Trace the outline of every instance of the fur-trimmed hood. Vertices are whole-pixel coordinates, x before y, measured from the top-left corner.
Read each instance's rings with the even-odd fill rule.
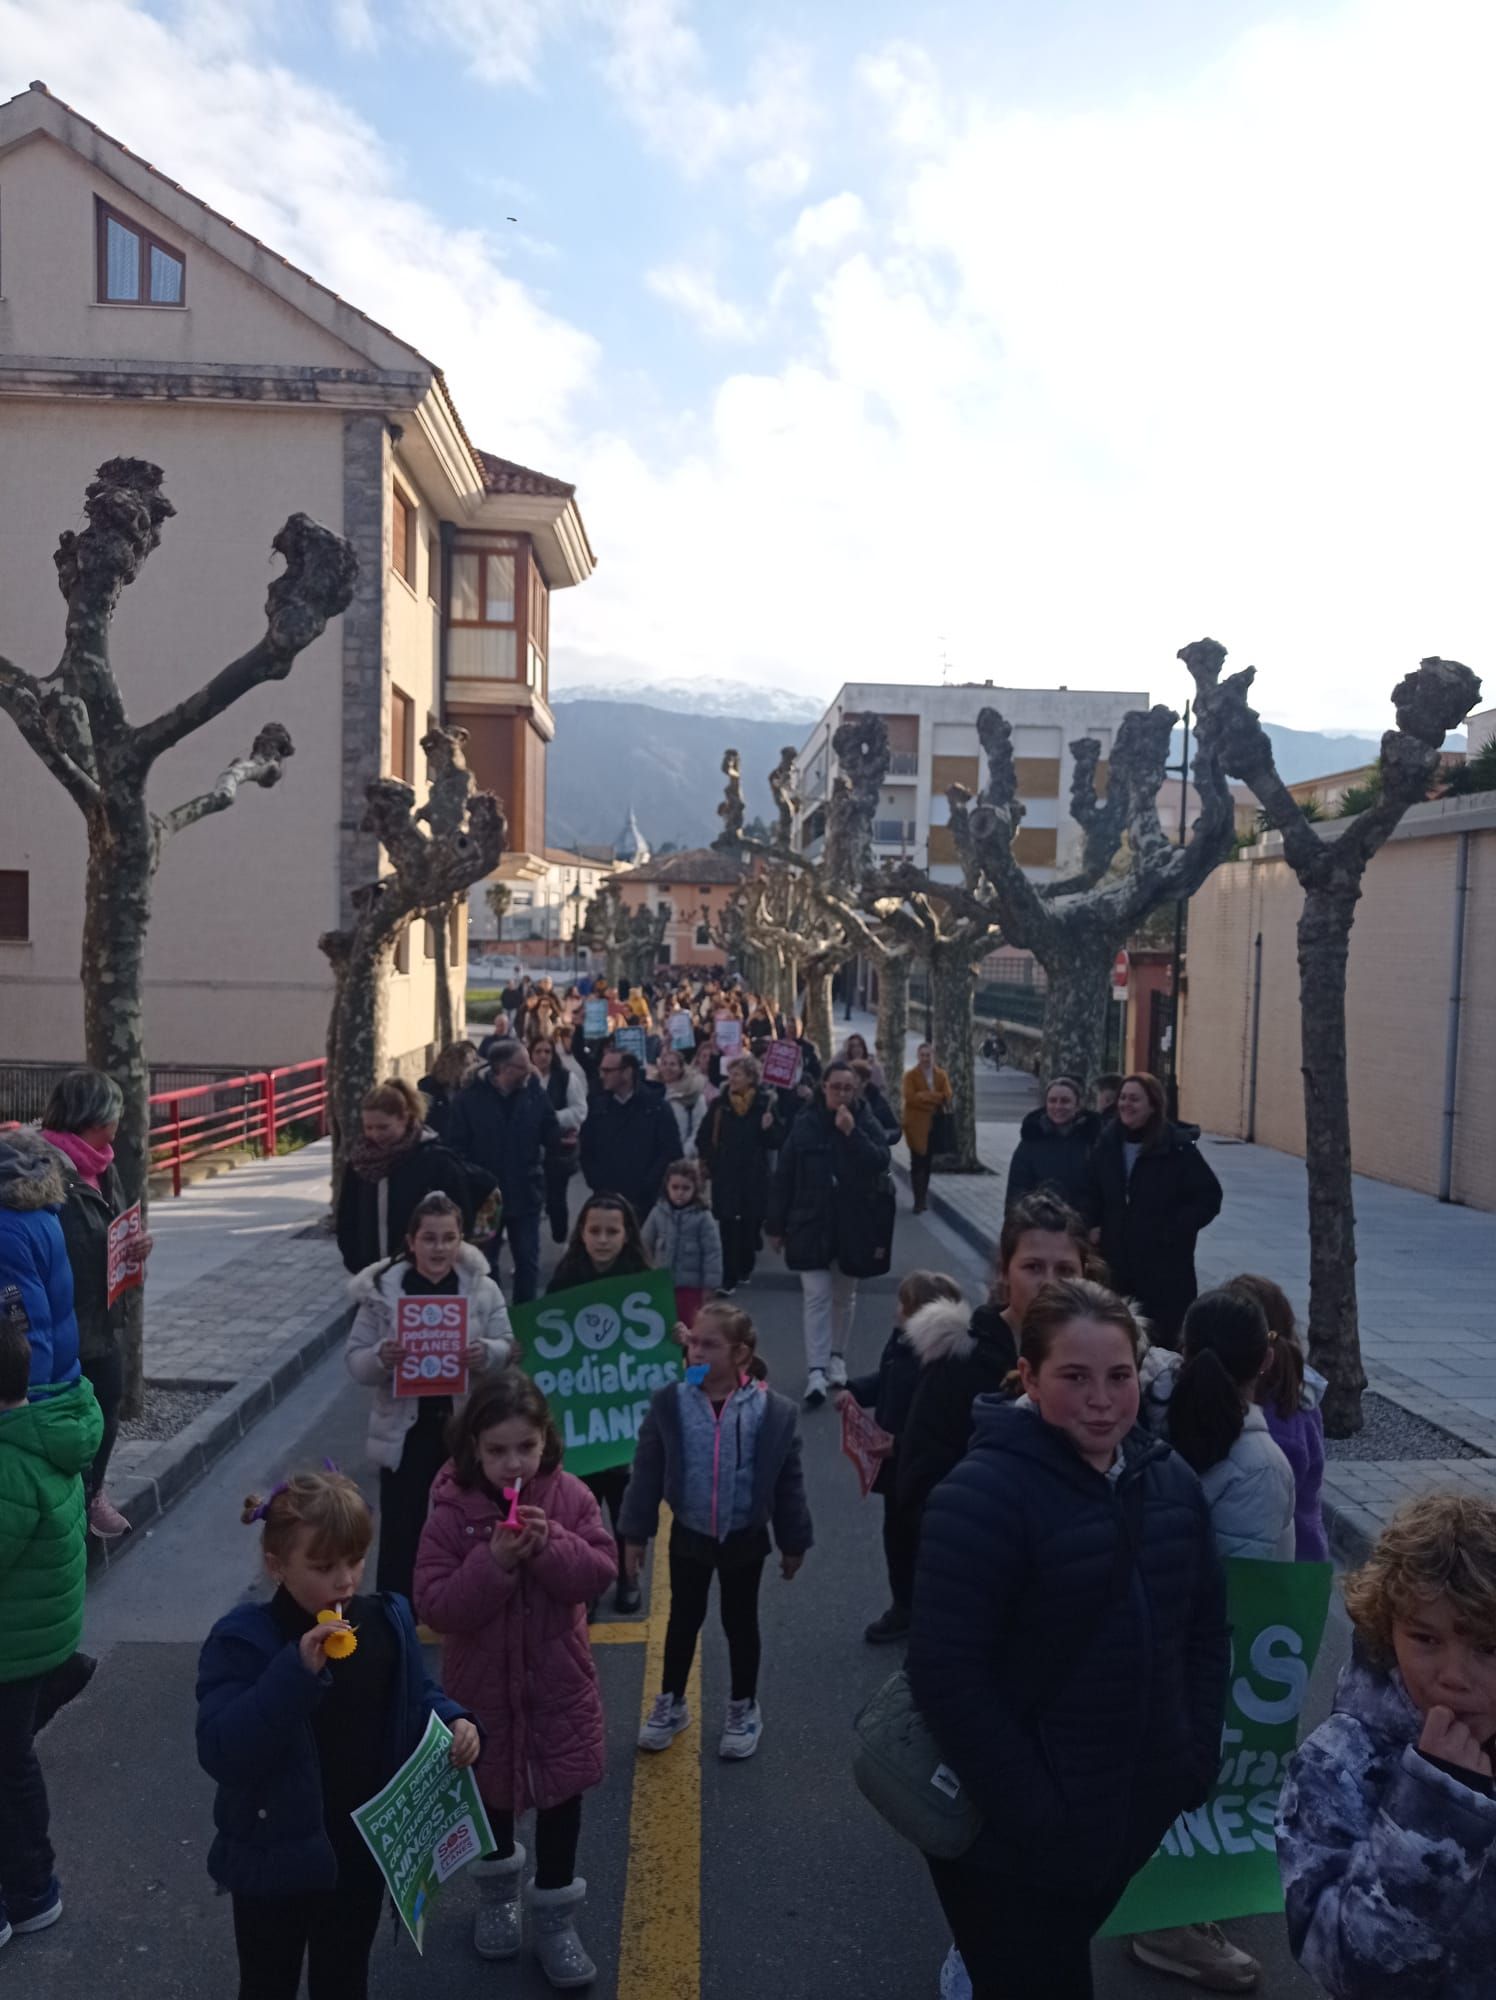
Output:
[[[974,1352],[979,1341],[990,1337],[991,1323],[1002,1319],[998,1308],[987,1302],[973,1310],[965,1301],[949,1301],[940,1299],[923,1306],[910,1316],[903,1330],[904,1339],[924,1368],[951,1358],[964,1360]]]
[[[403,1280],[408,1264],[403,1256],[392,1261],[382,1260],[367,1267],[350,1280],[348,1290],[350,1298],[357,1307],[378,1302],[392,1311],[402,1293]],[[474,1289],[480,1279],[489,1275],[488,1259],[473,1244],[465,1243],[460,1246],[456,1263],[460,1296],[466,1296]]]
[[[0,1207],[16,1212],[29,1212],[60,1209],[65,1202],[66,1192],[60,1156],[34,1127],[17,1126],[0,1132]]]

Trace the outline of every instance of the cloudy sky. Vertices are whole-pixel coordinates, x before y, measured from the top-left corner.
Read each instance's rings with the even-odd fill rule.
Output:
[[[1258,668],[1262,712],[1300,726],[1381,729],[1392,682],[1427,652],[1467,659],[1496,690],[1490,562],[1496,453],[1490,258],[1496,8],[1469,0],[753,0],[262,0],[252,9],[220,0],[0,0],[0,96],[35,78],[445,366],[469,429],[486,446],[576,480],[601,568],[555,608],[556,677],[641,685],[656,677],[713,677],[828,693],[847,677],[1136,687],[1180,699],[1176,647],[1208,631]]]

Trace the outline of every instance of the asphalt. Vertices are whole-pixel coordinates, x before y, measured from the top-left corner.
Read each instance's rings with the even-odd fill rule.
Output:
[[[366,1402],[334,1354],[315,1368],[91,1589],[85,1643],[102,1658],[94,1684],[41,1738],[68,1909],[58,1927],[4,1948],[0,1972],[26,2000],[194,2000],[235,1990],[230,1915],[205,1874],[213,1791],[193,1756],[193,1685],[198,1645],[216,1616],[259,1585],[254,1537],[237,1523],[243,1494],[328,1455],[351,1470],[361,1467]],[[700,1980],[670,1989],[670,1999],[932,2000],[947,1939],[922,1864],[865,1806],[849,1778],[850,1717],[896,1663],[897,1653],[865,1646],[860,1629],[885,1603],[876,1501],[861,1502],[830,1409],[805,1417],[806,1464],[818,1544],[794,1583],[766,1571],[763,1595],[765,1739],[755,1761],[725,1767],[713,1753],[726,1693],[724,1644],[713,1622],[705,1631],[700,1833]],[[580,1863],[591,1889],[584,1934],[600,1966],[598,2000],[615,2000],[646,1646],[609,1643],[596,1648],[609,1728],[609,1776],[587,1800]],[[423,1965],[408,1942],[383,1929],[374,1954],[373,2000],[430,1994],[538,1996],[549,1991],[532,1963],[486,1967],[469,1950],[472,1886],[459,1879],[435,1914]],[[793,1280],[771,1267],[740,1298],[754,1314],[775,1381],[799,1389],[799,1292]],[[973,1293],[982,1280],[976,1257],[944,1224],[902,1217],[896,1268],[946,1268]],[[1229,1933],[1264,1960],[1263,1993],[1289,2000],[1317,1991],[1289,1961],[1281,1918],[1235,1922]],[[1107,2000],[1188,1990],[1128,1963],[1118,1942],[1096,1946],[1097,1992]],[[864,1287],[853,1362],[871,1365],[893,1313],[892,1282]],[[1310,1694],[1309,1723],[1323,1715],[1346,1641],[1338,1614]],[[698,1829],[678,1826],[680,1867],[692,1868]],[[695,1755],[702,1740],[693,1732],[666,1754]]]

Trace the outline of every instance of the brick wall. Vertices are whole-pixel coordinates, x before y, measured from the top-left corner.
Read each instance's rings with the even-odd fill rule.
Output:
[[[1432,1195],[1439,1192],[1458,830],[1468,829],[1470,853],[1452,1188],[1454,1200],[1496,1209],[1496,940],[1496,807],[1480,798],[1418,809],[1367,870],[1350,949],[1347,1021],[1353,1155],[1357,1171]],[[1217,870],[1191,904],[1187,991],[1181,1052],[1182,1112],[1210,1131],[1245,1138],[1252,1118],[1250,1067],[1255,938],[1262,936],[1262,977],[1255,1118],[1257,1142],[1302,1155],[1304,1131],[1295,931],[1303,895],[1287,864],[1264,849]]]

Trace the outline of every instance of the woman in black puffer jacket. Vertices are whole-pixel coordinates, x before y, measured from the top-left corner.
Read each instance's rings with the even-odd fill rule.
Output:
[[[931,1497],[923,1521],[907,1667],[913,1695],[949,1766],[987,1816],[975,1843],[959,1860],[929,1860],[934,1883],[979,2000],[1043,1993],[1047,2000],[1091,2000],[1089,1942],[1179,1813],[1203,1803],[1216,1772],[1230,1661],[1224,1582],[1199,1481],[1181,1458],[1137,1428],[1139,1331],[1127,1306],[1097,1284],[1077,1280],[1045,1287],[1023,1320],[1020,1403],[981,1399],[971,1451]]]
[[[1090,1192],[1091,1152],[1102,1132],[1100,1117],[1083,1109],[1083,1088],[1073,1077],[1055,1076],[1047,1085],[1043,1107],[1028,1114],[1022,1122],[1019,1142],[1010,1162],[1005,1204],[1009,1211],[1025,1196],[1043,1190],[1056,1195],[1079,1213],[1086,1213]]]

